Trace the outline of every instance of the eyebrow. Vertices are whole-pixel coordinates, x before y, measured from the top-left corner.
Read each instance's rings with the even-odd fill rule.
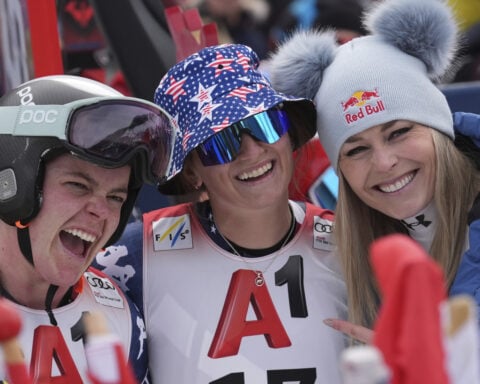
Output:
[[[382,125],[381,128],[381,132],[383,132],[385,131],[395,124],[398,120],[394,120],[392,121],[391,121]],[[356,135],[352,136],[349,137],[349,138],[345,140],[345,143],[353,143],[361,140],[361,137],[359,137]]]
[[[88,175],[83,172],[79,171],[72,171],[70,172],[66,172],[69,174],[77,177],[82,178],[87,182],[95,186],[99,185],[98,181],[94,179]],[[120,188],[116,188],[110,191],[110,192],[117,193],[123,193],[128,194],[128,188],[124,188],[122,187]]]

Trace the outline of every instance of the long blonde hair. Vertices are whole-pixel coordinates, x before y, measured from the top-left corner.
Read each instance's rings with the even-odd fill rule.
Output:
[[[389,217],[369,207],[359,199],[339,171],[339,194],[336,210],[335,233],[339,254],[342,262],[348,291],[349,309],[349,321],[369,327],[374,324],[380,302],[380,295],[369,260],[368,249],[373,240],[391,233],[407,233],[405,228],[399,221]],[[467,224],[467,215],[475,197],[480,189],[480,178],[472,162],[456,148],[452,140],[432,128],[432,134],[436,160],[436,175],[434,200],[438,213],[439,222],[431,246],[430,253],[443,269],[445,273],[447,288],[451,286],[457,270],[465,244]]]

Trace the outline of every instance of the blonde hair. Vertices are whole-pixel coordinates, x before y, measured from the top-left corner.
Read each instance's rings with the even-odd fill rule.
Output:
[[[349,321],[369,327],[374,324],[380,301],[380,295],[369,260],[369,246],[376,238],[393,233],[407,233],[405,227],[397,220],[387,216],[371,208],[361,201],[352,190],[339,171],[339,194],[336,210],[335,233],[339,254],[343,265],[349,300]],[[456,148],[452,140],[432,128],[432,134],[436,160],[436,174],[434,200],[438,213],[439,222],[431,245],[430,254],[444,270],[448,289],[451,285],[457,271],[465,243],[467,224],[467,215],[475,197],[480,189],[480,178],[472,162]]]

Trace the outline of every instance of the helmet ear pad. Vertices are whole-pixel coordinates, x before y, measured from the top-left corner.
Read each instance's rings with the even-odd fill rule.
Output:
[[[66,151],[59,139],[48,137],[26,137],[6,135],[0,135],[0,164],[8,165],[0,170],[0,219],[8,224],[13,225],[18,221],[26,225],[32,218],[36,216],[41,206],[44,166],[46,155],[51,156],[66,152]]]

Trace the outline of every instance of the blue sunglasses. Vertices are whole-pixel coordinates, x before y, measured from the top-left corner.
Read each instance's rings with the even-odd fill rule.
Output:
[[[212,136],[197,147],[197,152],[201,161],[204,166],[209,166],[225,164],[234,161],[240,151],[242,139],[242,134],[246,133],[258,140],[268,144],[272,144],[278,141],[288,130],[290,126],[290,122],[287,113],[283,110],[275,108],[254,115],[233,124]]]

